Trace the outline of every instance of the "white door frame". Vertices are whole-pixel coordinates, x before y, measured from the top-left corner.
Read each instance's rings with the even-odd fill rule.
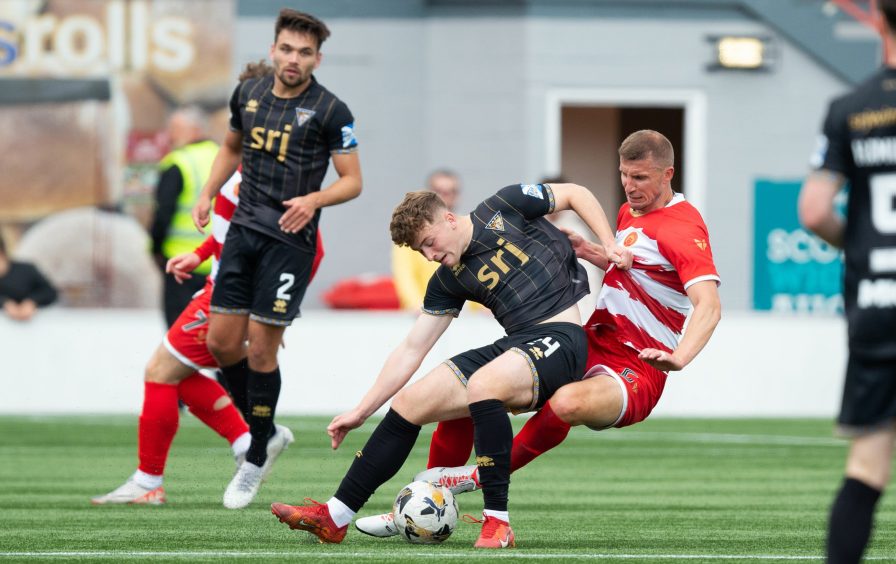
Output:
[[[686,150],[683,161],[685,172],[682,185],[687,194],[687,200],[701,212],[705,212],[706,184],[706,96],[703,91],[682,89],[614,88],[548,89],[546,96],[545,124],[546,142],[546,169],[549,174],[560,174],[562,150],[561,139],[562,107],[572,106],[585,107],[594,106],[627,107],[680,108],[684,110],[684,128],[683,133]]]

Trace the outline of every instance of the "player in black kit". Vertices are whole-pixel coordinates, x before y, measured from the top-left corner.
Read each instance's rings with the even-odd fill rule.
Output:
[[[812,159],[813,170],[803,186],[799,204],[799,216],[804,225],[832,245],[844,248],[845,260],[844,301],[848,328],[849,355],[838,428],[852,439],[843,483],[831,508],[827,545],[828,563],[858,563],[870,537],[875,507],[890,477],[896,429],[896,36],[896,0],[878,0],[887,55],[885,66],[850,93],[832,101],[825,120],[818,153]],[[835,195],[849,183],[846,221],[837,213],[834,202]]]
[[[354,118],[345,104],[317,82],[312,73],[321,62],[320,46],[330,33],[324,23],[309,14],[283,8],[278,17],[270,56],[274,69],[273,74],[239,83],[231,99],[231,126],[192,214],[199,229],[207,225],[211,200],[242,162],[242,180],[239,203],[226,238],[211,304],[207,346],[220,364],[227,387],[245,392],[248,399],[248,422],[253,440],[245,459],[224,494],[224,505],[229,508],[243,508],[253,500],[273,460],[267,460],[266,445],[276,430],[273,422],[281,381],[276,354],[285,329],[299,313],[315,253],[320,209],[356,198],[361,190],[361,173],[354,130]],[[331,160],[339,178],[323,190],[320,186]],[[244,345],[244,335],[248,335],[248,350]]]
[[[476,548],[505,548],[515,544],[507,510],[512,432],[507,410],[526,411],[539,408],[561,385],[582,379],[588,349],[576,302],[589,291],[586,274],[577,261],[568,238],[542,216],[559,210],[573,209],[598,236],[612,260],[627,268],[631,265],[631,252],[618,247],[603,211],[591,191],[574,184],[506,186],[466,216],[454,215],[432,191],[410,192],[394,211],[390,228],[394,242],[420,251],[427,259],[441,264],[429,281],[422,312],[404,341],[391,353],[372,387],[354,409],[333,419],[328,428],[333,448],[393,396],[391,408],[355,459],[334,496],[327,503],[298,506],[274,503],[271,511],[291,527],[310,531],[324,542],[338,543],[344,538],[348,523],[379,486],[400,470],[416,439],[422,424],[472,415],[476,456],[485,502],[483,529]],[[508,335],[493,344],[457,354],[408,387],[403,387],[468,299],[489,307]]]

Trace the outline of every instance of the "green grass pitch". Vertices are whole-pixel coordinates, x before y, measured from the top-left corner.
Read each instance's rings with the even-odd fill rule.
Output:
[[[831,437],[832,423],[824,420],[771,420],[653,419],[628,429],[596,433],[583,428],[573,429],[565,443],[513,475],[509,509],[518,544],[514,551],[473,551],[480,526],[462,523],[443,546],[411,546],[398,538],[376,539],[351,530],[342,545],[321,545],[307,533],[290,530],[269,513],[271,501],[298,503],[306,496],[326,502],[374,426],[374,421],[351,433],[339,451],[331,451],[325,429],[329,417],[278,418],[294,430],[298,441],[281,457],[255,502],[244,511],[229,511],[221,506],[222,493],[235,467],[226,443],[190,416],[183,416],[164,477],[169,503],[163,507],[91,506],[88,498],[118,487],[136,466],[136,417],[22,417],[0,416],[0,561],[19,562],[79,561],[84,562],[158,561],[193,562],[467,562],[498,558],[521,562],[559,562],[583,560],[632,563],[821,561],[827,511],[842,475],[847,443]],[[388,511],[395,494],[425,463],[431,429],[429,425],[400,473],[376,492],[361,515]],[[879,505],[875,533],[867,556],[870,561],[896,561],[896,503],[886,495]],[[458,496],[460,512],[479,516],[483,500],[478,492]]]

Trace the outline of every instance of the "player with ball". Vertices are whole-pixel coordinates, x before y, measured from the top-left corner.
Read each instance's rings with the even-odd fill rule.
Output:
[[[389,356],[372,386],[353,410],[335,417],[328,427],[332,448],[337,448],[349,431],[356,428],[394,396],[391,407],[362,450],[358,452],[334,496],[326,503],[295,506],[274,502],[271,512],[291,528],[309,531],[324,542],[339,543],[344,539],[349,523],[377,488],[396,474],[408,457],[423,424],[471,416],[473,423],[475,453],[484,499],[484,522],[476,548],[503,548],[515,546],[508,511],[512,430],[507,410],[523,411],[538,409],[563,385],[583,378],[588,346],[576,302],[589,292],[586,274],[577,260],[568,238],[543,217],[555,211],[573,209],[597,235],[611,261],[623,268],[631,267],[632,254],[618,245],[601,206],[589,189],[573,184],[518,184],[507,186],[478,205],[470,215],[454,215],[434,193],[427,191],[409,192],[393,213],[390,228],[393,242],[421,252],[429,260],[442,264],[429,281],[422,313],[407,336]],[[404,386],[468,299],[487,306],[508,334],[494,343],[455,355],[409,386]]]

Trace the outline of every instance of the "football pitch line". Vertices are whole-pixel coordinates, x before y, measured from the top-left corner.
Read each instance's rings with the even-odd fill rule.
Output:
[[[670,560],[703,561],[747,560],[764,561],[822,561],[822,557],[813,555],[749,554],[636,554],[610,553],[531,553],[524,550],[504,551],[446,551],[436,549],[425,552],[400,552],[393,555],[394,559],[419,558],[430,559],[437,555],[475,559],[520,558],[539,560],[561,559],[566,560]],[[303,551],[46,551],[0,552],[0,558],[91,558],[117,560],[162,558],[173,559],[208,558],[215,559],[273,557],[324,559],[368,559],[383,560],[383,551],[327,552],[303,550]],[[893,561],[894,556],[865,556],[864,561]]]

